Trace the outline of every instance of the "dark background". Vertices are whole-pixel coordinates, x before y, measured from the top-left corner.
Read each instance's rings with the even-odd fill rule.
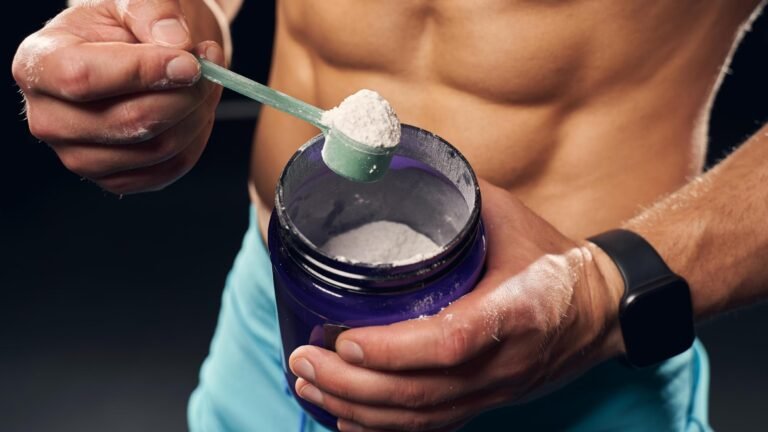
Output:
[[[164,191],[118,199],[63,169],[53,152],[30,136],[21,115],[20,99],[10,73],[10,61],[19,42],[62,8],[55,2],[15,2],[13,12],[6,10],[4,53],[6,70],[3,83],[3,135],[0,154],[0,431],[185,431],[185,407],[214,328],[224,279],[247,224],[246,174],[254,109],[227,91],[209,147],[192,173]],[[768,322],[768,306],[764,305],[732,313],[700,326],[699,333],[709,350],[712,364],[711,420],[716,429],[730,431],[762,431],[768,423],[768,338],[764,335]],[[768,119],[768,21],[759,19],[741,47],[717,101],[712,122],[710,160],[718,160]],[[270,54],[273,10],[272,2],[248,1],[234,28],[236,55],[232,68],[265,83]]]

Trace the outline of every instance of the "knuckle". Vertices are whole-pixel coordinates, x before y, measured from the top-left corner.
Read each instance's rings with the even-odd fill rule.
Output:
[[[122,108],[119,116],[117,133],[123,140],[131,142],[143,141],[149,139],[153,136],[152,127],[157,122],[153,120],[152,116],[148,109],[140,106],[136,103],[127,101],[120,105]]]
[[[150,89],[163,89],[173,87],[172,83],[167,76],[166,66],[169,61],[165,58],[169,55],[150,55],[148,54],[143,56],[141,60],[136,62],[133,67],[134,71],[134,76],[140,86]]]
[[[444,327],[441,357],[443,362],[442,366],[452,366],[461,363],[466,357],[469,351],[470,343],[470,337],[468,329],[462,325],[452,325]]]
[[[158,72],[159,68],[150,66],[147,62],[140,62],[135,67],[134,79],[140,87],[152,90],[163,90],[172,87],[170,81]]]
[[[537,334],[545,332],[549,328],[552,321],[547,313],[537,304],[528,300],[520,299],[512,303],[509,307],[508,315],[514,317],[514,325],[519,333]]]
[[[19,86],[26,90],[30,90],[33,86],[36,80],[36,74],[39,70],[39,63],[42,57],[48,54],[56,45],[52,38],[43,35],[39,31],[30,35],[23,40],[14,56],[12,64],[12,74]]]
[[[82,101],[87,100],[91,90],[91,71],[83,61],[74,59],[67,57],[67,61],[61,61],[60,73],[57,78],[60,91],[65,97],[75,101]]]
[[[419,408],[425,406],[430,402],[428,394],[425,387],[419,383],[405,379],[398,387],[398,394],[396,396],[399,401],[405,406],[409,408]]]

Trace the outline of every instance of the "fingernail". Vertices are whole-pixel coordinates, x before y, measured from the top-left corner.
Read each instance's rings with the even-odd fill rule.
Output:
[[[362,426],[342,419],[337,419],[337,428],[341,432],[362,432],[363,430]]]
[[[171,46],[176,46],[184,44],[188,40],[189,36],[185,26],[177,19],[172,19],[162,19],[155,22],[151,30],[153,39],[160,44]]]
[[[210,45],[212,46],[207,47],[204,54],[205,58],[217,63],[221,62],[223,59],[223,55],[219,47],[215,45]]]
[[[198,61],[186,55],[182,55],[174,58],[166,65],[166,77],[174,83],[179,83],[190,84],[195,82],[199,78],[200,72],[200,67]]]
[[[338,343],[337,352],[346,362],[358,364],[363,362],[363,352],[360,346],[352,341],[347,340],[343,340]]]
[[[299,393],[302,398],[318,406],[322,406],[323,400],[323,396],[321,392],[317,388],[310,384],[307,384],[301,389]]]
[[[306,380],[314,382],[315,378],[314,368],[309,361],[304,358],[298,358],[293,364],[293,370],[296,375]]]

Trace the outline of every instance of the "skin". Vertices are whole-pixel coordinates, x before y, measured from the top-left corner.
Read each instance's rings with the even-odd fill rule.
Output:
[[[761,258],[768,252],[768,187],[766,128],[714,169],[701,176],[710,106],[731,52],[758,2],[725,0],[656,2],[593,0],[559,2],[416,0],[411,2],[286,0],[278,2],[276,41],[269,85],[326,109],[360,88],[374,88],[390,101],[403,122],[434,131],[462,150],[482,180],[483,216],[489,235],[488,271],[475,290],[432,318],[343,332],[333,352],[314,347],[299,347],[289,359],[299,395],[338,416],[340,430],[453,430],[481,411],[541,396],[601,362],[622,355],[623,347],[616,314],[623,287],[616,268],[600,249],[582,239],[594,233],[625,225],[649,239],[672,269],[690,282],[697,319],[763,299],[768,289],[768,273]],[[196,67],[182,69],[168,78],[168,60],[196,52],[223,64],[215,19],[200,2],[130,1],[122,14],[110,0],[67,10],[22,44],[13,63],[13,74],[25,95],[31,133],[50,144],[67,168],[118,194],[160,189],[190,170],[206,143],[221,89],[198,80]],[[295,149],[318,131],[287,115],[265,108],[255,134],[250,190],[263,229],[267,223],[278,173]],[[149,25],[163,18],[183,16],[190,33],[171,45],[153,38]]]
[[[14,59],[12,71],[26,99],[26,113],[31,133],[51,146],[68,169],[99,184],[104,189],[120,194],[162,189],[188,172],[200,157],[212,129],[214,109],[220,98],[221,88],[210,83],[200,81],[195,55],[204,55],[221,64],[225,61],[222,49],[214,40],[222,38],[209,10],[191,7],[181,35],[169,35],[162,41],[153,33],[151,24],[183,15],[178,1],[130,2],[126,11],[111,1],[97,1],[89,6],[68,9],[49,22],[45,27],[22,42]],[[169,69],[169,64],[175,59],[175,68]]]

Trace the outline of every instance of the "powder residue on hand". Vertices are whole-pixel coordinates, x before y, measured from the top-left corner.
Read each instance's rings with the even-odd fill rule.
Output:
[[[330,238],[320,249],[332,256],[346,261],[357,262],[363,262],[372,264],[413,262],[436,253],[440,250],[439,246],[426,236],[416,231],[407,225],[400,223],[388,221],[375,221],[363,225]]]
[[[326,126],[337,129],[350,138],[371,147],[394,147],[400,142],[401,128],[400,122],[390,104],[377,92],[367,89],[363,89],[347,97],[340,105],[323,113],[321,121]]]
[[[20,46],[18,52],[19,59],[24,66],[24,70],[26,77],[25,88],[22,89],[26,91],[32,90],[39,80],[41,74],[44,70],[41,60],[62,45],[62,41],[58,38],[38,32],[27,37]]]

